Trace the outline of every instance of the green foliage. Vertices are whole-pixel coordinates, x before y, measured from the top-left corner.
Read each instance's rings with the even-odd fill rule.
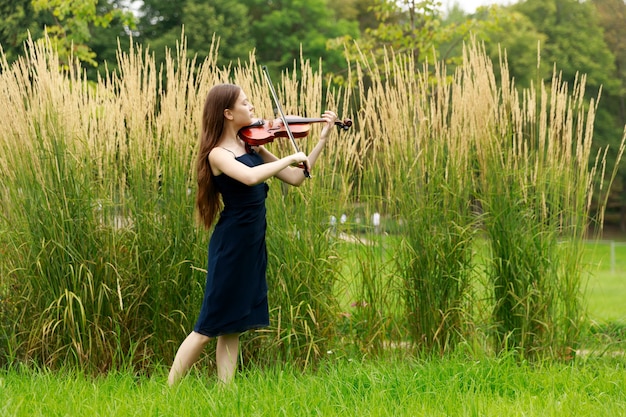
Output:
[[[143,7],[147,9],[148,13],[142,17],[139,27],[139,34],[138,41],[150,47],[154,53],[156,61],[160,63],[165,61],[166,48],[172,49],[181,39],[183,32],[187,42],[187,51],[189,58],[197,57],[199,63],[214,52],[210,49],[215,36],[218,40],[220,52],[218,59],[219,65],[227,65],[238,60],[247,60],[256,45],[250,33],[250,20],[247,6],[239,2],[235,3],[225,0],[214,1],[210,3],[189,0],[175,4],[176,10],[170,10],[174,3],[168,2],[146,2]]]
[[[31,0],[7,0],[0,3],[0,14],[3,18],[0,22],[0,44],[8,61],[12,62],[24,53],[24,42],[28,39],[29,33],[36,38],[40,36],[42,31],[38,26],[35,17],[36,14],[31,4]]]
[[[603,99],[600,105],[596,130],[597,141],[599,145],[612,145],[617,141],[626,125],[626,103],[624,97],[626,97],[626,49],[622,40],[626,37],[626,28],[623,23],[626,18],[626,4],[620,0],[593,0],[593,4],[597,11],[599,22],[603,29],[604,40],[614,56],[615,70],[614,76],[619,83],[611,88],[603,90]],[[611,213],[614,217],[613,223],[619,225],[619,231],[626,231],[626,216],[622,208],[626,203],[624,199],[625,194],[624,189],[626,182],[626,170],[622,164],[612,195]],[[614,161],[615,155],[613,151],[609,150],[609,160]]]
[[[89,40],[88,45],[95,55],[97,66],[87,65],[85,69],[88,79],[94,81],[98,79],[98,75],[106,77],[108,73],[115,72],[118,68],[117,52],[120,51],[128,52],[131,46],[131,38],[137,35],[136,26],[136,17],[129,21],[130,16],[125,13],[118,13],[115,11],[124,10],[124,0],[99,0],[97,7],[97,14],[104,14],[112,13],[112,20],[105,26],[99,26],[92,24],[89,27],[91,36]]]
[[[537,31],[547,36],[546,42],[541,48],[541,64],[547,67],[547,71],[551,71],[552,67],[556,64],[562,72],[563,79],[572,82],[578,74],[587,74],[589,86],[594,94],[601,85],[610,90],[617,86],[614,74],[614,59],[604,40],[602,29],[598,23],[597,15],[592,3],[573,0],[528,0],[515,6],[515,9],[527,16],[533,23]]]
[[[494,7],[492,8],[479,10],[476,17],[497,23],[487,26],[480,34],[479,38],[484,41],[487,52],[494,62],[498,63],[499,56],[505,55],[509,74],[519,88],[528,88],[538,80],[548,79],[552,74],[552,67],[546,66],[539,68],[538,53],[543,56],[542,49],[547,41],[547,36],[536,27],[530,17],[519,12],[514,8]]]
[[[608,91],[609,96],[624,97],[626,86],[626,47],[622,41],[626,36],[626,27],[622,24],[626,18],[626,3],[620,0],[594,0],[592,2],[596,8],[599,23],[603,29],[604,39],[615,59],[615,75],[621,82],[619,89],[615,88]],[[621,124],[626,124],[626,110],[623,105],[620,108]]]
[[[161,35],[169,33],[172,30],[181,26],[181,21],[182,11],[187,1],[172,2],[161,0],[143,0],[140,10],[140,17],[138,20],[137,25],[140,36],[150,40],[158,38]]]
[[[438,37],[441,33],[437,7],[440,6],[440,1],[404,1],[400,4],[389,1],[380,2],[373,8],[378,18],[379,23],[378,27],[367,31],[377,42],[389,47],[398,53],[410,53],[420,61],[424,60],[423,56],[429,56],[431,50],[437,43],[437,39],[432,37],[434,33]],[[408,13],[404,12],[405,7]]]
[[[188,52],[196,54],[200,62],[210,54],[206,47],[211,44],[212,36],[217,35],[220,41],[220,63],[226,64],[248,56],[254,48],[254,42],[250,37],[248,11],[245,5],[224,0],[211,2],[211,5],[201,3],[187,2],[183,10],[183,20],[185,27],[185,33],[188,43]]]
[[[350,61],[357,61],[364,57],[374,65],[379,65],[383,63],[386,53],[390,51],[411,55],[419,62],[428,61],[433,62],[438,60],[436,47],[449,36],[447,30],[440,26],[439,12],[436,8],[440,3],[432,0],[416,2],[404,1],[401,5],[397,2],[384,0],[374,2],[368,9],[375,17],[375,23],[370,27],[366,27],[362,32],[362,38],[356,44],[354,37],[347,36],[339,37],[330,42],[330,47],[339,50],[345,49]],[[403,11],[405,7],[408,12]]]
[[[302,56],[313,61],[321,59],[332,69],[339,70],[344,61],[342,51],[328,51],[325,46],[328,39],[348,34],[353,37],[358,37],[358,25],[352,20],[336,16],[323,0],[308,0],[277,2],[249,0],[234,3],[224,0],[208,3],[194,0],[187,0],[175,4],[164,0],[147,0],[141,8],[142,16],[138,25],[139,41],[155,50],[157,62],[163,62],[165,47],[172,48],[180,38],[183,25],[190,56],[197,54],[200,60],[210,53],[208,48],[214,35],[219,40],[220,48],[219,65],[235,64],[238,60],[247,61],[253,50],[257,60],[270,67],[273,72],[293,65]]]
[[[35,12],[45,12],[50,14],[55,23],[45,27],[45,32],[52,42],[54,48],[58,51],[60,59],[68,65],[70,60],[74,58],[82,62],[96,66],[96,55],[88,45],[91,38],[90,24],[106,28],[114,18],[121,18],[126,26],[133,25],[133,17],[131,13],[116,9],[107,10],[104,14],[99,14],[97,8],[98,0],[31,0]]]
[[[280,189],[271,190],[267,205],[270,219],[268,223],[268,272],[269,300],[272,307],[272,326],[257,337],[257,350],[252,352],[256,358],[255,363],[261,363],[269,358],[293,362],[306,366],[318,362],[325,354],[335,337],[335,326],[329,324],[335,320],[338,307],[333,292],[337,276],[337,253],[332,241],[328,239],[327,214],[326,210],[332,196],[314,192],[309,196],[298,190],[282,193]],[[307,203],[308,198],[318,200],[320,204]],[[269,348],[258,350],[258,343]],[[278,188],[279,184],[274,182],[273,186]]]
[[[321,58],[331,71],[342,69],[344,61],[342,51],[329,51],[326,47],[327,39],[348,35],[354,38],[358,37],[358,23],[335,15],[325,0],[285,0],[277,1],[255,0],[246,0],[250,10],[250,34],[255,41],[256,53],[257,60],[275,71],[280,69],[292,67],[302,55],[305,59],[317,62]]]

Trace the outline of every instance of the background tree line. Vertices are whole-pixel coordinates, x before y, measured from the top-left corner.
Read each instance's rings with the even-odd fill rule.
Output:
[[[118,0],[4,0],[0,6],[0,44],[8,62],[13,61],[24,53],[23,42],[30,36],[41,39],[46,31],[64,59],[72,54],[85,64],[87,77],[95,80],[101,71],[115,69],[118,47],[127,51],[131,42],[145,46],[159,62],[165,61],[166,47],[175,49],[184,32],[188,54],[202,60],[209,55],[214,38],[219,41],[218,65],[227,66],[232,62],[249,60],[250,54],[276,72],[292,67],[301,56],[314,62],[321,59],[326,73],[337,83],[342,83],[349,75],[349,65],[358,56],[364,56],[374,64],[383,60],[385,50],[411,55],[419,62],[445,62],[450,72],[461,59],[463,43],[474,37],[483,42],[494,63],[498,63],[500,54],[505,52],[509,75],[520,89],[551,80],[555,65],[563,82],[572,87],[581,74],[586,74],[586,90],[590,99],[601,95],[596,114],[594,144],[600,149],[609,144],[609,162],[621,141],[626,123],[626,8],[625,0],[523,0],[508,6],[481,8],[470,15],[454,4],[449,10],[443,10],[441,1],[391,0],[243,0],[236,2],[225,0],[147,0],[134,2]],[[622,166],[612,188],[606,221],[626,232],[626,168]]]

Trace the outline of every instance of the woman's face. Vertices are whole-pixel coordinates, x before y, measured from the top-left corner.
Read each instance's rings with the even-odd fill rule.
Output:
[[[235,103],[231,109],[227,109],[232,117],[232,121],[237,125],[243,127],[251,125],[253,122],[254,111],[254,107],[248,100],[247,96],[242,90],[239,95]]]

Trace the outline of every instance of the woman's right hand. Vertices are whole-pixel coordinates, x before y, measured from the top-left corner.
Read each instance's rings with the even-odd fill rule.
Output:
[[[308,158],[306,154],[302,152],[298,152],[296,153],[291,155],[292,161],[293,161],[292,164],[296,164],[305,163],[308,165]]]

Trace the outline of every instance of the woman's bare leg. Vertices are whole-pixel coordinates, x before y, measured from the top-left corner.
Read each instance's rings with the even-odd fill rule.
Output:
[[[198,359],[202,351],[210,340],[210,338],[196,332],[192,331],[181,344],[178,350],[168,377],[168,383],[171,387],[178,382],[189,370]]]
[[[216,357],[218,377],[221,382],[228,383],[233,380],[237,366],[239,350],[239,334],[226,335],[218,336],[217,344]]]

